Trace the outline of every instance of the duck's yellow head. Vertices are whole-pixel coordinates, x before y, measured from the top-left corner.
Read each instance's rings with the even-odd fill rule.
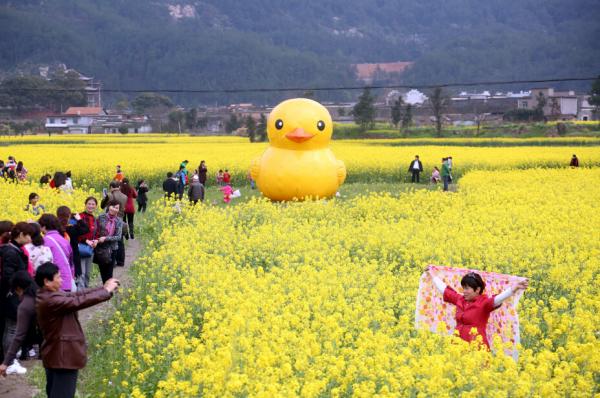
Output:
[[[319,149],[327,147],[330,141],[333,129],[333,125],[331,117],[327,109],[316,101],[304,98],[297,98],[284,101],[276,106],[271,112],[268,118],[267,132],[271,145],[275,147],[285,149],[304,150]]]

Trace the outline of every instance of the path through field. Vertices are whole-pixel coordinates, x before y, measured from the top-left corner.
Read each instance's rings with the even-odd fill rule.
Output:
[[[31,380],[25,375],[10,375],[5,378],[0,378],[0,397],[13,398],[30,398],[35,397],[41,392],[38,387],[31,384]],[[130,280],[127,271],[139,255],[141,247],[141,242],[137,239],[127,241],[126,256],[126,267],[116,267],[114,271],[114,276],[121,281],[121,289],[125,290],[129,286]],[[98,319],[110,314],[113,304],[113,300],[106,302],[79,312],[79,319],[86,334],[90,328],[93,328]],[[32,372],[35,367],[41,366],[41,360],[30,360],[28,361],[21,361],[21,364],[28,369],[28,373]]]

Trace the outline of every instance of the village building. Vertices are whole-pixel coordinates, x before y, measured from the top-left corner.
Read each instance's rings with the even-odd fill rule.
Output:
[[[92,77],[89,77],[84,75],[75,69],[69,68],[64,64],[60,64],[55,68],[65,74],[73,73],[85,84],[86,102],[87,107],[102,107],[101,88],[101,82],[97,81]],[[51,66],[41,66],[38,68],[40,76],[48,80],[51,78]],[[53,66],[52,70],[54,70]]]
[[[580,97],[576,95],[574,91],[560,92],[556,91],[552,88],[536,88],[531,90],[530,96],[520,99],[518,105],[518,109],[537,109],[540,95],[547,99],[543,109],[544,116],[550,119],[561,120],[570,120],[577,119],[580,101]]]
[[[371,84],[375,81],[387,80],[391,78],[396,78],[398,77],[415,64],[412,62],[398,61],[400,62],[382,63],[368,63],[354,64],[357,80],[358,80],[366,84]]]
[[[96,118],[107,115],[106,111],[99,107],[69,107],[67,111],[61,114],[52,114],[47,116],[46,119],[45,127],[48,132],[76,134],[91,134],[91,128]]]
[[[74,134],[120,133],[151,133],[152,129],[146,116],[141,116],[118,114],[112,114],[100,107],[69,107],[65,113],[49,115],[46,118],[45,128],[49,133]]]
[[[583,121],[589,121],[596,120],[597,117],[594,113],[595,107],[590,104],[589,101],[590,95],[584,95],[578,98],[580,98],[577,116],[577,119]]]

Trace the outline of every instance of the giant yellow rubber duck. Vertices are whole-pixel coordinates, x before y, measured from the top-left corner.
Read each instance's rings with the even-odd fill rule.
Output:
[[[285,100],[274,108],[268,118],[267,132],[270,144],[262,156],[252,161],[251,175],[261,192],[267,197],[275,201],[300,200],[311,198],[327,198],[333,196],[346,178],[346,169],[343,162],[336,159],[329,147],[333,129],[332,119],[327,109],[316,101],[303,98]]]

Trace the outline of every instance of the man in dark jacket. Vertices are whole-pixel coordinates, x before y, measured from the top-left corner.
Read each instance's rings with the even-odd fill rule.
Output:
[[[173,173],[168,171],[167,175],[167,179],[163,182],[163,190],[165,193],[165,197],[171,199],[172,195],[176,194],[178,186],[178,180],[173,178]]]
[[[204,200],[204,186],[200,183],[198,175],[193,175],[192,182],[189,186],[188,194],[189,198],[189,201],[195,205],[199,200],[202,201]]]
[[[574,153],[573,155],[570,162],[570,167],[579,167],[579,162],[577,157]]]
[[[420,181],[420,174],[423,170],[422,162],[419,160],[419,156],[417,154],[414,159],[411,163],[409,167],[408,171],[412,173],[412,178],[411,180],[414,184],[415,182],[419,183]]]
[[[70,293],[59,290],[62,282],[58,267],[51,263],[46,263],[37,268],[35,278],[36,282],[40,287],[36,299],[36,310],[38,323],[43,335],[43,342],[41,348],[41,355],[46,374],[46,393],[49,398],[72,398],[75,394],[78,370],[84,368],[87,361],[85,337],[77,316],[77,311],[100,303],[109,300],[119,285],[119,281],[111,278],[102,287]]]

